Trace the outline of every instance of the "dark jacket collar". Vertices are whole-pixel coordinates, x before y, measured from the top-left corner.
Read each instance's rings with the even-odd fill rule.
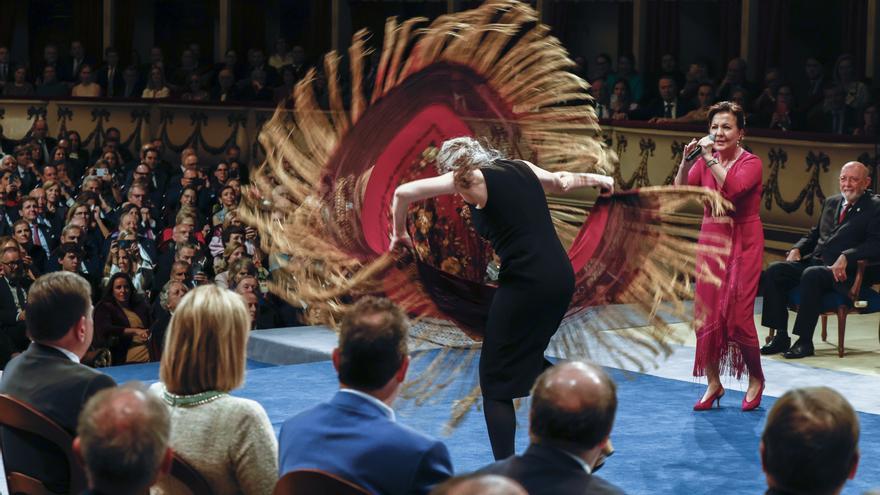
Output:
[[[531,443],[523,454],[523,457],[536,457],[547,463],[559,466],[563,466],[586,473],[581,465],[577,460],[573,458],[574,454],[565,451],[559,448],[539,443]]]

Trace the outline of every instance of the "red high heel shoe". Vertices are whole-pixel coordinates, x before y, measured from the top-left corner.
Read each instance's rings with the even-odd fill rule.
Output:
[[[724,387],[719,387],[719,389],[711,396],[705,401],[698,401],[693,407],[693,411],[699,411],[708,410],[712,408],[714,403],[717,401],[719,409],[720,407],[720,400],[723,396],[725,392]]]
[[[765,382],[762,381],[758,393],[754,399],[750,401],[747,400],[747,392],[742,402],[742,411],[750,411],[756,409],[760,404],[762,399],[762,395],[765,387]]]

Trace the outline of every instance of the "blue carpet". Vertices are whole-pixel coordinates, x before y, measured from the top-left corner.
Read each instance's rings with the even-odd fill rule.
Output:
[[[106,374],[112,377],[116,382],[120,384],[135,380],[149,384],[158,380],[159,370],[159,362],[148,363],[123,365],[100,369]],[[273,365],[247,359],[247,370],[250,371],[275,366]]]
[[[729,390],[722,400],[723,408],[699,413],[690,409],[704,389],[702,385],[612,369],[608,369],[618,384],[619,409],[612,437],[617,452],[599,474],[632,494],[664,493],[675,494],[763,493],[765,485],[758,455],[758,442],[772,398],[766,396],[759,410],[746,414],[738,409],[744,393]],[[325,361],[300,365],[265,367],[252,363],[245,386],[234,394],[260,401],[277,431],[283,421],[293,415],[331,397],[338,385],[331,362]],[[449,418],[451,403],[470,385],[473,376],[466,376],[455,382],[431,403],[420,407],[408,402],[396,404],[399,420],[420,430],[443,438],[450,450],[457,473],[468,472],[492,462],[492,457],[481,412],[471,412],[451,436],[444,437],[444,427]],[[844,494],[859,494],[869,489],[880,487],[880,416],[860,413],[862,462],[855,480],[848,482]],[[156,379],[157,368],[153,363],[151,376],[147,364],[106,369],[120,383],[133,379],[149,382]],[[521,452],[527,445],[527,406],[519,410],[519,429],[517,435],[517,451]]]

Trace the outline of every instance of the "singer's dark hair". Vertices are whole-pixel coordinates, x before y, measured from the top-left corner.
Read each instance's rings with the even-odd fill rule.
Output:
[[[745,113],[740,105],[731,101],[723,101],[718,103],[717,103],[710,107],[708,115],[708,122],[710,126],[714,116],[719,113],[729,113],[735,116],[738,129],[745,129]]]

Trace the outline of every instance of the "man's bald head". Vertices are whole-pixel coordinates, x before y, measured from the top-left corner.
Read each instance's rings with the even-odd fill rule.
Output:
[[[527,495],[526,491],[520,484],[513,480],[503,476],[487,474],[477,475],[472,475],[461,476],[450,479],[435,488],[430,495]]]
[[[844,164],[841,170],[839,178],[839,184],[841,193],[846,199],[848,203],[855,203],[871,185],[870,171],[867,166],[860,162],[856,161],[851,161]]]
[[[534,442],[553,444],[574,452],[586,452],[603,442],[610,434],[617,408],[616,385],[600,367],[583,362],[571,361],[551,367],[539,376],[532,390],[532,402],[530,416],[530,432]]]

